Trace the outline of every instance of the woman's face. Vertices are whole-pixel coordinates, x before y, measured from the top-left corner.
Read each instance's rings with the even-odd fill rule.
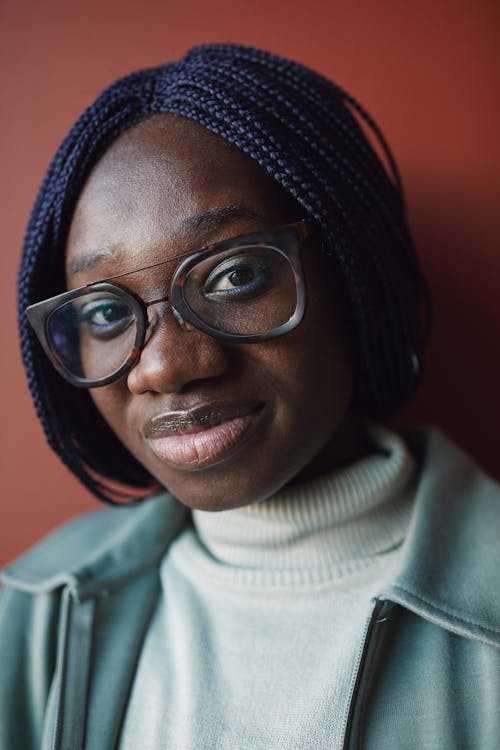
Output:
[[[361,452],[362,436],[350,415],[352,375],[335,287],[325,273],[314,236],[303,244],[302,259],[306,279],[307,305],[303,321],[295,330],[277,339],[259,344],[228,344],[177,322],[166,302],[150,307],[151,332],[137,365],[118,382],[90,391],[96,406],[124,445],[152,475],[188,506],[208,510],[230,508],[265,499],[297,476],[311,476],[352,460]],[[156,116],[123,134],[104,155],[91,174],[78,201],[70,229],[67,250],[68,289],[197,250],[206,244],[250,232],[257,232],[298,218],[280,188],[250,159],[195,123],[173,116]],[[158,267],[154,275],[137,273],[127,278],[126,284],[148,301],[164,289],[175,269],[175,263]]]

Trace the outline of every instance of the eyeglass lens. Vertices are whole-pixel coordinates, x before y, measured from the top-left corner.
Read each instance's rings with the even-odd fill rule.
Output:
[[[293,270],[286,256],[271,246],[252,245],[235,248],[201,258],[185,275],[182,284],[182,296],[185,304],[194,316],[217,332],[239,335],[262,335],[285,324],[295,312],[297,301],[296,283]],[[127,361],[134,347],[138,323],[133,306],[122,296],[109,291],[96,291],[87,293],[61,305],[48,318],[47,331],[52,351],[64,368],[73,375],[88,380],[98,380],[114,373]]]
[[[66,370],[75,376],[90,380],[97,380],[113,373],[125,363],[132,351],[135,340],[137,324],[135,313],[124,298],[107,291],[105,292],[89,292],[60,306],[49,317],[47,331],[52,350]]]
[[[199,261],[186,275],[183,288],[184,301],[198,318],[216,330],[224,333],[248,335],[263,334],[285,323],[293,315],[296,305],[296,285],[292,269],[287,258],[274,248],[259,245],[229,250]]]

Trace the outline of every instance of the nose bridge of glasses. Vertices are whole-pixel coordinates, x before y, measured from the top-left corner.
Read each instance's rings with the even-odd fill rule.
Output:
[[[148,301],[144,301],[145,306],[147,309],[152,306],[156,305],[163,302],[167,302],[168,304],[170,297],[170,295],[165,295],[165,296],[153,299]]]
[[[184,319],[174,306],[170,303],[170,294],[162,297],[151,300],[144,303],[147,310],[148,309],[161,303],[165,303],[165,309],[167,315],[169,309],[173,317],[181,328],[185,330],[192,330],[192,328]],[[160,316],[157,315],[149,320],[150,333],[159,324],[161,320]]]

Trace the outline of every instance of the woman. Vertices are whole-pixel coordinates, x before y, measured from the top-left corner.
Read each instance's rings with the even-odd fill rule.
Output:
[[[376,424],[399,408],[416,389],[422,369],[429,301],[407,227],[397,169],[377,126],[347,93],[307,69],[264,52],[229,44],[196,48],[177,63],[133,74],[109,88],[76,124],[56,156],[43,185],[28,230],[19,281],[23,354],[35,403],[50,444],[82,482],[100,499],[133,507],[97,512],[71,523],[5,570],[1,614],[3,707],[1,743],[7,748],[332,748],[496,748],[499,734],[499,602],[495,590],[498,528],[498,488],[441,435],[428,429],[400,435]],[[372,130],[390,166],[389,176],[363,134],[359,121]]]

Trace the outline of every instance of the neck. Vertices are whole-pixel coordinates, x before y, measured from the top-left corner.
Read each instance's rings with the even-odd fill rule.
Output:
[[[415,462],[399,436],[382,427],[370,427],[371,437],[377,448],[368,456],[342,469],[337,469],[301,483],[289,485],[268,500],[216,514],[202,511],[193,511],[193,520],[200,540],[212,559],[222,563],[221,574],[233,566],[239,577],[246,568],[254,577],[261,568],[266,577],[272,569],[275,575],[293,569],[306,571],[309,581],[313,568],[322,577],[336,576],[347,567],[362,565],[398,545],[403,538],[411,510]]]
[[[316,478],[329,472],[338,470],[355,463],[374,453],[383,453],[382,449],[374,443],[364,423],[349,411],[340,426],[333,436],[314,458],[298,473],[290,483],[292,485]]]

